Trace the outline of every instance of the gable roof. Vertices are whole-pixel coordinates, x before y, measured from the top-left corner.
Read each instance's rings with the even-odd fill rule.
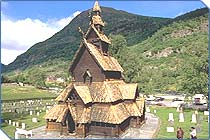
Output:
[[[66,114],[67,116],[68,110],[68,106],[67,108],[66,104],[60,104],[56,105],[52,108],[50,109],[48,113],[44,116],[45,119],[54,120],[56,120],[56,122],[63,122],[65,119]]]
[[[92,56],[94,57],[97,62],[102,68],[105,71],[118,71],[122,72],[124,71],[123,69],[115,58],[110,56],[106,56],[102,54],[98,48],[94,45],[90,43],[89,43],[85,40],[84,39],[84,43],[87,48]]]
[[[74,67],[75,69],[76,62],[80,59],[78,58],[80,53],[81,53],[83,47],[85,47],[89,52],[99,66],[105,71],[117,71],[121,72],[125,71],[123,69],[115,58],[110,56],[106,56],[102,54],[98,48],[94,45],[90,43],[88,43],[86,39],[84,39],[75,55],[72,61],[72,63],[70,67],[70,71],[72,71]]]
[[[59,96],[55,99],[58,101],[65,101],[73,88],[75,90],[85,104],[92,102],[93,103],[109,103],[114,102],[118,100],[124,100],[128,99],[132,100],[135,99],[136,92],[137,88],[137,84],[127,84],[122,80],[112,80],[114,81],[95,82],[90,83],[92,84],[87,84],[80,82],[81,83],[78,82],[70,85],[74,85],[72,86],[68,86],[71,90],[66,90],[66,92],[61,92]]]
[[[73,85],[71,82],[59,95],[55,100],[56,101],[65,101],[66,100],[68,96],[70,91],[72,90],[73,86]]]

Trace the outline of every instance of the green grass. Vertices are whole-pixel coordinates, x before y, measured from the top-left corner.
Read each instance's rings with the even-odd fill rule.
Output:
[[[177,127],[181,127],[184,131],[185,132],[184,137],[186,139],[190,138],[190,133],[189,129],[193,126],[196,127],[196,124],[192,123],[191,122],[191,116],[193,112],[193,110],[184,110],[184,112],[185,122],[179,122],[178,120],[179,116],[179,112],[176,112],[176,108],[171,108],[155,106],[152,106],[151,108],[151,112],[155,112],[154,111],[155,108],[157,111],[156,115],[160,118],[161,122],[160,127],[160,129],[156,137],[157,138],[165,138],[169,139],[171,138],[175,139],[176,137],[176,131]],[[201,132],[197,133],[197,137],[200,139],[208,139],[209,135],[207,118],[208,117],[203,115],[203,112],[199,112],[199,115],[203,116],[203,121],[201,121]],[[168,115],[169,113],[173,113],[174,115],[174,126],[175,132],[173,133],[169,133],[166,131],[166,127],[169,125],[168,120]]]
[[[14,113],[2,113],[2,118],[6,120],[12,120],[12,122],[14,121],[18,121],[20,124],[21,126],[21,123],[25,123],[26,125],[26,130],[30,130],[41,126],[44,126],[46,123],[45,119],[42,117],[46,114],[45,112],[41,112],[39,116],[36,116],[36,114],[34,114],[31,116],[30,117],[29,112],[27,115]],[[14,138],[14,135],[16,127],[15,127],[11,125],[5,124],[7,123],[3,123],[1,124],[1,128],[10,138]],[[33,117],[35,117],[39,120],[38,121],[37,123],[33,123],[32,120]]]
[[[56,98],[54,97],[58,96],[53,93],[51,93],[46,90],[44,90],[38,89],[32,86],[23,86],[23,87],[16,85],[8,85],[2,84],[2,92],[1,97],[3,101],[12,100],[29,99],[35,99],[40,98],[38,99],[45,98]]]

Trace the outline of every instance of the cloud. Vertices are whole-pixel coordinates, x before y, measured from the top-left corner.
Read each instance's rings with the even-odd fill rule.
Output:
[[[1,34],[2,38],[1,41],[1,45],[2,51],[1,60],[3,64],[8,64],[14,61],[16,57],[24,52],[28,49],[33,45],[39,42],[43,41],[47,39],[63,28],[75,17],[81,12],[77,11],[68,17],[66,17],[61,19],[53,20],[49,20],[46,22],[44,22],[38,19],[33,19],[29,18],[17,20],[14,20],[9,17],[1,12],[2,19],[1,24],[1,30],[2,28]]]

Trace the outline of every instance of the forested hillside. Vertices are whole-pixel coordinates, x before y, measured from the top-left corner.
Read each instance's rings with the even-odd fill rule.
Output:
[[[182,17],[177,17],[182,20],[175,19],[174,22],[167,26],[160,29],[153,35],[146,40],[140,43],[128,48],[124,48],[120,50],[117,56],[120,62],[125,70],[125,77],[127,82],[138,82],[142,92],[148,93],[152,93],[168,91],[176,91],[187,94],[204,93],[207,95],[208,87],[208,18],[207,9],[203,9],[187,14]],[[191,14],[197,14],[201,14],[198,17]],[[188,18],[189,15],[192,18]]]
[[[109,48],[111,53],[118,59],[125,71],[124,76],[127,82],[137,82],[139,85],[139,91],[146,93],[153,93],[169,91],[175,91],[188,94],[201,93],[207,94],[208,74],[208,9],[206,8],[201,9],[185,14],[174,19],[170,19],[147,17],[130,14],[123,11],[119,11],[109,8],[103,8],[102,17],[107,24],[104,29],[111,39],[112,44]],[[49,76],[63,77],[67,79],[68,75],[68,68],[71,62],[71,60],[80,43],[80,35],[77,30],[77,26],[80,26],[85,32],[89,23],[88,12],[87,10],[76,17],[69,25],[49,39],[33,46],[25,53],[17,58],[13,63],[8,66],[6,66],[4,75],[10,79],[40,86],[45,85],[45,79]]]

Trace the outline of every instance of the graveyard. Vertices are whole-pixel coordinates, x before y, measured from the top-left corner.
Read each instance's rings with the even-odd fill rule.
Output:
[[[55,104],[54,99],[56,95],[45,90],[38,89],[32,86],[21,86],[9,84],[5,85],[4,83],[2,86],[2,105],[1,109],[2,117],[2,122],[1,126],[3,131],[7,133],[9,137],[14,138],[15,134],[16,128],[20,128],[24,130],[29,130],[45,125],[45,121],[42,117],[46,114],[46,110],[48,110]]]
[[[176,137],[176,135],[177,127],[181,127],[184,131],[184,138],[190,138],[190,133],[189,129],[193,126],[193,127],[197,128],[197,137],[200,139],[207,139],[208,137],[208,116],[205,114],[204,116],[204,112],[198,112],[197,123],[193,123],[192,120],[192,115],[195,111],[196,110],[191,110],[189,109],[183,110],[184,120],[184,122],[179,122],[179,111],[178,113],[176,108],[165,107],[157,106],[152,105],[154,106],[150,106],[150,113],[152,113],[159,117],[160,121],[160,127],[158,133],[157,132],[156,138],[171,138],[175,139]],[[169,117],[169,113],[173,113],[173,117],[174,121],[170,124],[169,120],[168,122]],[[174,128],[174,132],[167,132],[167,127],[171,126],[170,125]]]
[[[75,33],[75,42],[66,42],[60,46],[57,36],[68,37],[68,32],[74,34],[75,30],[66,30],[69,28],[63,28],[65,33],[54,35],[49,42],[43,43],[47,47],[46,52],[41,49],[36,52],[47,53],[38,59],[38,55],[27,62],[41,65],[30,65],[35,68],[34,76],[30,72],[30,68],[20,73],[29,79],[13,83],[6,83],[2,84],[1,107],[1,128],[11,139],[30,139],[70,138],[74,139],[81,138],[126,138],[131,139],[135,138],[162,139],[177,139],[177,129],[181,127],[184,132],[184,139],[190,139],[191,128],[196,129],[198,139],[209,139],[209,112],[207,103],[206,98],[208,90],[207,88],[208,66],[205,61],[207,57],[200,59],[199,55],[206,51],[206,47],[203,42],[208,42],[206,38],[195,38],[201,35],[207,36],[206,28],[206,16],[195,19],[190,17],[189,21],[172,19],[169,24],[169,19],[157,19],[153,21],[148,21],[145,19],[138,20],[145,23],[140,26],[145,27],[145,29],[139,28],[140,24],[134,20],[138,17],[126,18],[129,13],[114,16],[113,11],[109,9],[104,8],[107,16],[106,23],[102,20],[101,9],[97,0],[91,11],[82,12],[77,18],[84,20],[85,25],[89,26],[87,30],[83,28],[83,24],[79,23],[76,18],[70,23],[72,27],[78,26],[78,37]],[[64,83],[64,79],[44,76],[51,69],[51,64],[56,71],[62,71],[62,74],[68,71],[68,83],[64,89],[59,93],[60,88],[53,86],[53,79]],[[129,33],[126,39],[123,37],[117,41],[110,31],[109,35],[104,28],[107,23],[111,25],[107,29],[115,32],[123,30],[126,26],[125,34]],[[185,43],[195,39],[200,41],[195,46],[205,46],[200,50],[194,55],[194,45]],[[140,40],[138,36],[139,34],[138,29],[145,34],[149,34]],[[158,24],[159,20],[163,20],[154,31],[151,28],[154,27],[153,23]],[[67,57],[63,55],[68,49],[73,50]],[[43,84],[37,86],[37,83],[44,82],[46,77],[48,84]],[[201,22],[202,26],[197,28],[197,24],[205,18],[205,22]],[[142,31],[146,30],[147,24],[152,33]],[[29,49],[30,54],[36,54],[33,49]],[[70,47],[67,49],[60,49],[58,46]],[[133,44],[126,43],[131,37]],[[36,78],[35,83],[23,81],[29,81]],[[202,104],[203,108],[197,108],[197,104]],[[192,75],[196,72],[201,73],[200,75]],[[198,94],[194,97],[194,93],[204,93],[205,94]],[[39,63],[31,62],[37,60],[41,61]],[[120,26],[112,29],[115,24]],[[68,40],[74,40],[70,35]],[[42,48],[42,43],[40,43],[38,48]],[[191,81],[192,77],[199,77]],[[88,23],[84,17],[89,18]],[[63,66],[67,71],[61,70]],[[67,61],[72,63],[68,69],[69,64]],[[118,23],[123,23],[125,18],[125,25]],[[198,65],[202,65],[202,68],[198,68]],[[48,50],[49,45],[53,48]],[[36,71],[37,67],[42,70]],[[107,19],[118,19],[112,21]],[[74,47],[80,43],[78,48]],[[121,16],[121,20],[116,18]],[[65,42],[65,37],[61,39]],[[51,41],[55,43],[53,47]],[[59,60],[58,57],[64,57]],[[45,63],[42,59],[46,59]],[[164,46],[171,46],[167,48]],[[199,81],[201,85],[198,86]]]

